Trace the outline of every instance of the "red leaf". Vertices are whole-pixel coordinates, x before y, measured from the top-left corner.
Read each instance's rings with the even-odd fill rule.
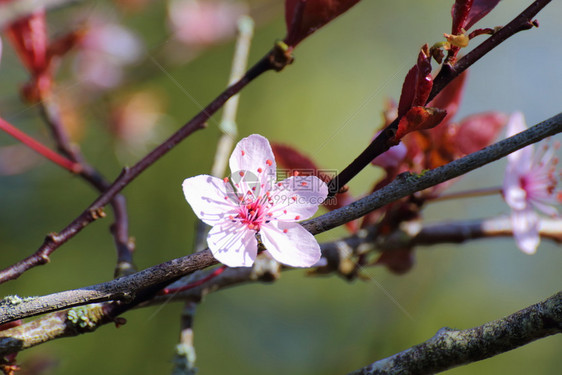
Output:
[[[460,102],[462,98],[462,94],[467,75],[467,71],[465,71],[445,87],[427,106],[446,110],[447,114],[441,125],[448,123],[456,113],[459,107]]]
[[[465,24],[464,29],[467,30],[473,25],[485,16],[498,4],[500,0],[474,0]]]
[[[394,143],[398,143],[400,139],[410,132],[433,128],[439,124],[446,116],[446,111],[438,108],[416,106],[411,108],[399,121],[398,128],[396,133],[392,140]]]
[[[500,0],[456,0],[451,12],[453,20],[452,29],[452,34],[455,35],[461,34],[463,29],[467,30],[486,15],[498,4]]]
[[[431,57],[427,43],[421,49],[419,53],[416,65],[410,69],[403,83],[398,109],[398,118],[402,117],[408,110],[414,106],[424,106],[432,89],[433,79],[431,75]]]
[[[451,11],[452,19],[452,34],[455,35],[460,34],[462,28],[465,28],[466,21],[468,17],[471,7],[472,9],[473,0],[456,0],[453,6]]]
[[[463,120],[458,126],[454,141],[457,148],[464,154],[469,154],[488,146],[494,141],[507,122],[508,117],[505,114],[497,112],[490,112],[470,116]]]
[[[25,66],[33,75],[37,75],[44,71],[47,67],[47,49],[48,41],[46,28],[45,11],[43,10],[34,13],[28,17],[19,20],[11,24],[6,30],[7,35],[10,41],[13,45],[19,57]]]
[[[285,0],[285,17],[288,33],[285,39],[285,43],[291,47],[295,46],[301,41],[315,31],[331,21],[361,0]],[[304,2],[304,8],[301,15],[294,12],[299,8],[298,4]],[[298,17],[301,19],[294,19]]]
[[[284,167],[289,169],[296,170],[313,170],[315,171],[319,169],[315,163],[308,157],[304,155],[294,148],[290,146],[281,144],[273,143],[271,145],[277,162]]]

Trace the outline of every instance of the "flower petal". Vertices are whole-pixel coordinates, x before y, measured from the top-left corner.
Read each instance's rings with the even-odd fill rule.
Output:
[[[220,179],[209,175],[201,175],[185,179],[182,185],[183,191],[186,199],[199,219],[209,225],[213,226],[225,220],[228,215],[236,214],[235,208],[238,206],[234,203],[235,197],[231,186]]]
[[[513,232],[516,243],[520,250],[528,254],[533,254],[535,253],[540,242],[540,238],[538,229],[539,219],[538,215],[530,207],[524,210],[513,210],[511,218],[512,220]]]
[[[253,190],[256,196],[263,195],[266,191],[270,190],[271,186],[276,180],[276,165],[273,152],[268,140],[261,135],[253,134],[241,140],[236,146],[230,158],[229,164],[231,171],[231,178],[234,184],[239,184],[238,190],[245,195],[248,190]]]
[[[216,259],[222,263],[230,267],[248,267],[252,266],[257,255],[257,248],[258,244],[255,236],[255,232],[247,229],[245,225],[237,222],[233,223],[228,221],[221,224],[214,226],[209,233],[207,240],[210,249]]]
[[[532,164],[534,149],[532,145],[530,145],[514,152],[508,155],[508,169],[512,169],[513,171],[517,171],[522,174],[526,171],[530,170]],[[515,112],[509,118],[507,126],[506,137],[510,137],[526,130],[527,128],[523,114],[520,112]]]
[[[315,176],[294,176],[276,184],[269,197],[273,200],[274,208],[269,211],[275,215],[273,217],[282,221],[290,222],[304,220],[309,218],[315,214],[319,206],[326,198],[328,194],[327,184]]]
[[[260,232],[262,240],[270,255],[279,262],[292,267],[310,267],[317,263],[321,257],[321,252],[320,247],[314,236],[300,225],[296,223],[276,222],[271,222],[261,228]]]

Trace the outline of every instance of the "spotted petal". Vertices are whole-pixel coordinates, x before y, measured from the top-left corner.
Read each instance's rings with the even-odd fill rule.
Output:
[[[307,219],[314,215],[318,209],[318,207],[326,198],[328,194],[327,184],[315,176],[298,176],[296,177],[291,177],[277,184],[271,194],[271,198],[274,202],[275,208],[271,211],[276,219],[288,222],[298,221]]]
[[[251,267],[257,255],[257,242],[254,231],[248,230],[246,226],[238,222],[234,223],[227,221],[224,223],[214,226],[209,233],[207,240],[210,249],[216,259],[222,263],[230,267]]]
[[[240,186],[240,191],[245,194],[249,190],[256,187],[255,191],[257,195],[263,194],[268,191],[276,179],[276,165],[273,152],[268,140],[261,135],[253,134],[241,140],[236,146],[230,158],[229,163],[232,175],[231,176],[233,183],[238,183],[243,176]]]
[[[262,228],[260,232],[262,240],[270,255],[279,262],[294,267],[310,267],[317,263],[321,257],[321,252],[320,247],[314,236],[299,224],[287,222],[275,222],[273,221]]]
[[[508,169],[515,173],[523,174],[530,169],[533,159],[533,155],[534,149],[532,145],[530,145],[514,152],[508,155]],[[524,131],[527,129],[524,117],[521,112],[515,112],[510,117],[507,126],[506,136],[509,137]]]
[[[185,179],[182,185],[183,191],[186,199],[199,219],[209,225],[213,226],[221,222],[230,215],[236,214],[236,206],[231,186],[220,179],[209,175],[201,175]]]

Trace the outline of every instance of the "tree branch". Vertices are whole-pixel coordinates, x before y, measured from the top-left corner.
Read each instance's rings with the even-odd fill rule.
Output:
[[[103,216],[103,207],[112,201],[112,199],[145,170],[157,161],[179,143],[194,132],[205,127],[205,122],[217,111],[221,108],[228,99],[237,93],[257,77],[267,71],[273,69],[275,63],[273,49],[250,69],[246,73],[242,78],[225,90],[206,107],[165,141],[153,150],[131,168],[124,168],[119,177],[80,215],[58,233],[52,233],[48,235],[40,248],[32,255],[5,269],[0,272],[0,282],[5,282],[16,278],[31,268],[47,263],[49,259],[49,255],[92,222]]]
[[[558,133],[562,132],[562,112],[534,126],[523,132],[494,144],[483,149],[442,166],[419,175],[408,173],[402,173],[394,181],[373,193],[344,207],[335,210],[316,218],[302,223],[305,228],[315,235],[344,224],[349,221],[356,219],[387,204],[417,192],[467,173],[505,156],[521,148]]]
[[[313,234],[318,234],[360,217],[369,212],[401,198],[459,176],[505,156],[514,151],[562,131],[562,113],[561,113],[525,131],[472,154],[420,175],[403,174],[383,188],[351,204],[303,223],[303,226]],[[7,298],[0,302],[0,324],[26,317],[88,303],[111,300],[121,300],[130,301],[135,300],[135,305],[143,301],[138,301],[137,294],[154,289],[154,285],[163,287],[183,276],[217,263],[209,249],[180,258],[149,268],[135,274],[108,282],[80,289],[52,294],[14,303]]]
[[[431,92],[426,104],[432,99],[446,86],[455,78],[485,55],[510,37],[520,31],[530,28],[532,20],[540,10],[546,6],[552,0],[538,0],[533,2],[530,6],[509,23],[461,59],[453,66],[446,64],[444,65],[434,81]],[[392,146],[389,141],[394,135],[398,126],[398,119],[395,119],[390,125],[385,128],[355,160],[351,163],[338,175],[330,181],[329,186],[330,195],[334,195],[340,188],[346,184],[364,168],[376,157],[386,151]]]
[[[69,137],[63,125],[55,98],[52,95],[44,98],[40,103],[40,106],[43,117],[51,132],[52,136],[56,143],[58,150],[71,160],[80,166],[80,171],[79,175],[101,193],[102,193],[110,187],[110,183],[94,168],[88,164],[77,146],[71,144]],[[110,202],[114,215],[115,222],[110,227],[113,236],[117,251],[117,260],[114,275],[117,277],[129,274],[134,273],[135,269],[132,257],[134,246],[129,237],[128,228],[128,217],[125,197],[118,193]]]
[[[398,374],[402,375],[413,374],[420,375],[437,373],[457,366],[482,360],[527,344],[537,339],[545,337],[562,332],[562,291],[543,301],[501,319],[496,320],[477,327],[460,331],[449,328],[441,328],[434,337],[423,343],[384,359],[380,360],[349,374],[353,375]]]

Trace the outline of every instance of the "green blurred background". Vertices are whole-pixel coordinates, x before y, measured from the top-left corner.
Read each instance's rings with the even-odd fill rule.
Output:
[[[397,276],[380,267],[366,270],[372,282],[348,282],[336,277],[306,277],[303,271],[286,272],[274,285],[247,285],[209,295],[198,308],[195,324],[197,363],[201,374],[344,374],[430,338],[441,327],[469,328],[509,314],[558,292],[561,284],[560,248],[544,240],[535,256],[520,253],[512,239],[495,239],[417,249],[417,265],[406,275]],[[398,98],[403,78],[413,63],[422,44],[442,41],[442,33],[450,30],[450,1],[406,1],[386,2],[365,0],[339,19],[303,42],[296,50],[296,62],[281,73],[267,73],[242,92],[238,118],[240,137],[258,132],[273,141],[290,143],[314,158],[324,168],[343,169],[368,142],[381,123],[381,111],[386,97]],[[163,56],[168,39],[163,2],[154,2],[142,12],[121,12],[118,18],[144,37],[148,54],[130,70],[126,87],[100,95],[82,108],[81,143],[87,159],[111,179],[117,176],[123,160],[136,161],[137,155],[114,152],[116,145],[108,130],[108,103],[136,90],[152,90],[164,98],[166,119],[160,133],[168,134],[192,117],[200,107],[182,91],[186,91],[200,104],[206,104],[226,85],[234,44],[233,40],[204,50],[194,61],[174,65]],[[530,125],[560,112],[562,48],[557,38],[562,32],[562,3],[554,2],[538,15],[540,28],[522,32],[493,51],[472,68],[458,117],[489,110],[523,111]],[[140,269],[191,253],[195,218],[179,187],[184,178],[210,171],[218,133],[216,115],[207,129],[194,134],[124,190],[129,206],[131,236],[136,238],[135,262]],[[50,358],[57,362],[52,374],[149,374],[170,373],[174,346],[178,341],[180,303],[127,312],[128,324],[118,329],[110,325],[80,337],[58,340],[21,353],[19,359]],[[98,196],[88,185],[52,164],[45,163],[25,173],[0,177],[0,260],[2,268],[36,251],[46,233],[62,229]],[[41,295],[111,280],[115,258],[109,218],[93,224],[52,256],[52,262],[0,287],[0,294]],[[561,371],[560,334],[475,364],[451,370],[447,374],[552,374]],[[37,108],[20,102],[17,88],[28,78],[4,39],[4,54],[0,68],[0,115],[38,138],[47,139]],[[426,222],[487,217],[510,213],[499,196],[428,205],[423,214]],[[249,61],[257,61],[285,31],[281,1],[255,1],[257,27]],[[504,160],[463,177],[451,190],[498,186],[502,183]],[[507,23],[531,1],[505,0],[477,26],[490,27]],[[349,185],[355,197],[366,193],[381,173],[375,168],[367,168]],[[65,31],[65,22],[78,6],[50,13],[53,30]],[[317,236],[320,241],[335,240],[347,232],[340,228]],[[183,89],[157,68],[151,57],[160,63]],[[15,143],[6,135],[0,134],[0,147]],[[409,313],[410,318],[385,294],[385,290]],[[59,78],[70,83],[65,63]],[[86,3],[82,7],[97,7],[102,2]]]

